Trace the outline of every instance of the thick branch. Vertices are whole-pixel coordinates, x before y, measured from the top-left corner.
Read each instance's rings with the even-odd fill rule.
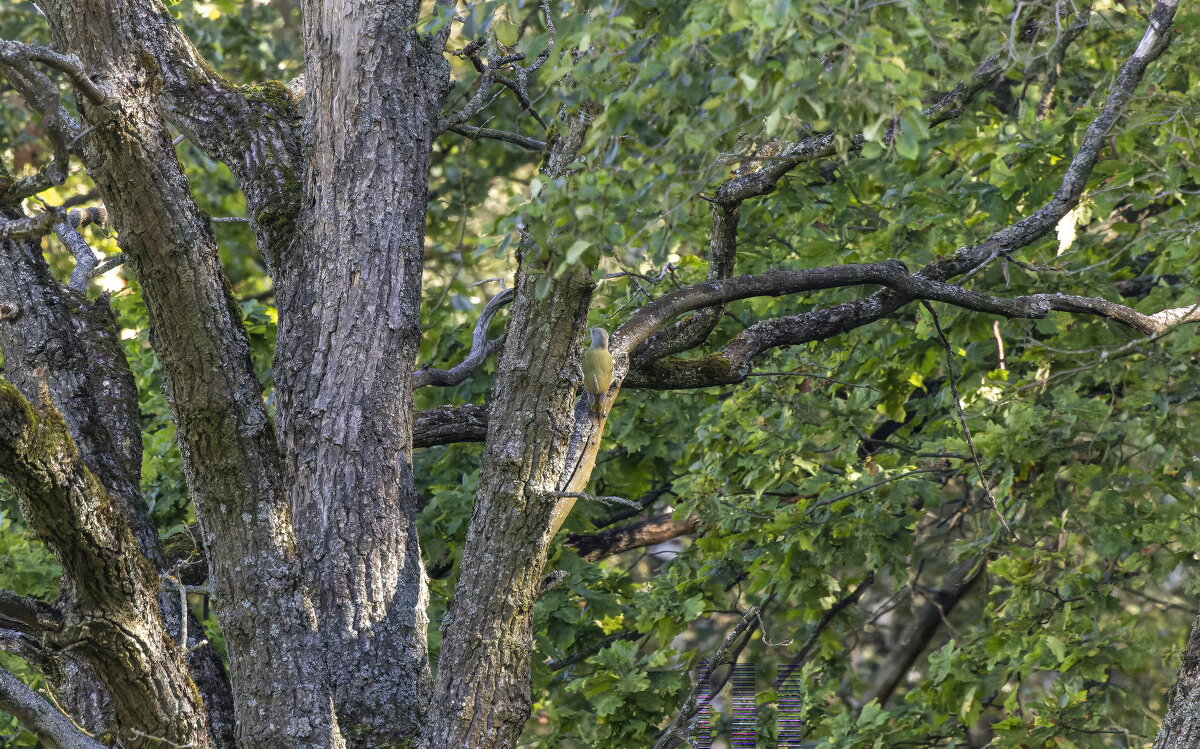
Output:
[[[281,211],[263,222],[290,236],[291,216],[300,202],[299,177],[286,178],[279,165],[292,157],[287,93],[277,98],[261,91],[259,104],[222,84],[199,58],[161,5],[149,0],[113,0],[102,5],[82,0],[46,0],[41,3],[57,47],[77,53],[111,95],[106,105],[81,107],[88,128],[82,135],[84,162],[102,197],[142,290],[154,347],[163,366],[165,391],[175,423],[189,491],[201,523],[213,567],[214,601],[228,649],[239,714],[239,740],[253,744],[269,731],[275,740],[291,745],[314,739],[331,709],[310,663],[315,654],[295,644],[316,625],[302,591],[290,510],[280,482],[279,444],[264,406],[240,312],[230,294],[209,222],[195,203],[162,116],[167,110],[189,137],[231,159],[230,168],[241,178],[248,204]],[[277,187],[292,200],[270,201],[266,194]],[[273,250],[260,233],[259,244],[268,258]],[[180,737],[185,720],[178,719],[170,734]],[[280,680],[295,684],[293,692],[277,689]],[[191,691],[182,705],[196,696],[194,684],[182,679]],[[161,729],[147,728],[146,733],[164,735]]]
[[[10,629],[18,628],[23,631],[56,630],[61,627],[61,614],[52,606],[39,600],[19,595],[7,590],[0,589],[0,626]]]
[[[461,442],[483,442],[487,436],[487,406],[482,404],[468,404],[456,406],[447,405],[416,412],[413,430],[413,447],[422,447]]]
[[[101,11],[105,15],[93,19],[89,13],[77,13],[76,23],[102,37],[110,16],[128,19],[116,33],[124,39],[123,49],[137,48],[136,65],[155,77],[153,93],[166,118],[183,132],[189,141],[230,168],[243,191],[259,248],[270,269],[274,269],[281,253],[293,241],[294,219],[300,205],[301,163],[297,100],[285,85],[275,80],[237,88],[218,75],[160,5],[150,0],[130,0]],[[54,0],[47,15],[57,24],[56,11],[70,0]],[[122,50],[105,48],[103,40],[100,47],[115,60]]]
[[[952,610],[982,577],[986,566],[982,561],[973,559],[962,563],[949,572],[940,589],[928,592],[924,601],[915,611],[900,639],[877,669],[871,686],[861,699],[861,705],[874,700],[878,700],[880,705],[885,704],[918,657],[924,652],[930,641]]]
[[[9,713],[38,738],[47,749],[104,749],[102,744],[81,732],[66,716],[8,671],[0,667],[0,710]]]
[[[553,536],[571,501],[558,492],[578,492],[583,486],[560,486],[567,468],[568,438],[580,425],[574,409],[579,380],[569,375],[580,359],[579,341],[594,286],[588,266],[576,265],[544,287],[547,271],[534,243],[527,239],[519,246],[516,292],[490,407],[492,415],[476,502],[460,564],[460,574],[454,598],[442,623],[443,636],[429,724],[422,745],[485,749],[514,746],[529,715],[529,667],[533,607],[542,591],[542,572]],[[563,177],[576,158],[599,108],[586,101],[577,110],[560,114],[560,128],[542,168],[549,178]],[[590,469],[586,464],[579,470],[584,483]],[[490,644],[486,654],[478,646],[482,641]]]
[[[4,220],[0,220],[0,239],[26,239],[37,238],[47,234],[59,224],[65,224],[72,229],[92,223],[103,223],[106,219],[106,212],[101,206],[80,210],[73,210],[64,215],[59,209],[53,208],[31,217]]]
[[[696,532],[699,525],[699,516],[692,515],[682,520],[673,520],[673,513],[664,513],[657,516],[612,529],[585,535],[573,535],[568,538],[566,545],[574,548],[585,560],[592,562],[630,550],[653,545]]]
[[[902,299],[905,303],[918,299],[940,301],[966,309],[1014,318],[1039,319],[1054,311],[1096,315],[1118,322],[1147,335],[1159,335],[1178,325],[1200,322],[1200,305],[1170,309],[1149,315],[1104,299],[1051,293],[1009,298],[996,297],[907,273],[897,260],[880,263],[810,269],[803,271],[779,271],[689,287],[661,298],[639,312],[618,331],[622,347],[662,321],[701,302],[715,303],[752,296],[781,294],[812,290],[815,284],[828,284],[827,288],[863,283],[877,283],[888,287],[889,292],[832,308],[833,311],[863,310],[875,320],[887,306],[872,304],[878,298]],[[748,377],[753,359],[768,348],[823,339],[859,326],[863,315],[838,315],[825,311],[763,321],[748,328],[719,353],[691,360],[662,359],[639,366],[632,370],[623,385],[636,388],[671,389],[738,383]]]
[[[1066,213],[1077,205],[1110,131],[1122,115],[1146,69],[1167,48],[1170,38],[1170,26],[1175,14],[1177,0],[1160,0],[1153,8],[1147,28],[1132,56],[1121,66],[1100,111],[1087,129],[1082,143],[1071,161],[1053,198],[1030,216],[995,233],[980,245],[961,248],[949,258],[933,263],[918,274],[934,280],[944,280],[973,270],[986,261],[1029,245],[1052,230]]]
[[[61,640],[68,642],[93,665],[114,700],[120,726],[130,747],[148,747],[139,734],[157,735],[179,744],[192,742],[198,749],[210,746],[203,706],[187,671],[183,652],[167,637],[157,608],[158,576],[142,554],[117,504],[90,470],[83,463],[63,421],[43,389],[41,408],[35,408],[10,384],[0,380],[0,471],[16,490],[27,521],[54,552],[72,586],[70,593],[73,609],[72,626],[61,633]]]

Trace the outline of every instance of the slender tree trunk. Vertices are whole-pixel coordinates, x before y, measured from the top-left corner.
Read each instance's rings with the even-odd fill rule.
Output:
[[[488,434],[479,489],[463,553],[455,596],[441,627],[443,637],[430,718],[422,744],[429,749],[488,749],[514,746],[531,711],[529,660],[532,645],[531,614],[540,592],[542,572],[564,500],[554,495],[575,466],[567,465],[568,444],[575,427],[582,334],[594,286],[589,268],[581,264],[570,267],[540,295],[537,288],[554,269],[554,253],[527,240],[519,251],[516,298],[510,310],[507,335],[490,404]],[[558,125],[566,131],[552,147],[544,171],[553,178],[566,175],[565,165],[577,154],[594,114],[588,105]]]

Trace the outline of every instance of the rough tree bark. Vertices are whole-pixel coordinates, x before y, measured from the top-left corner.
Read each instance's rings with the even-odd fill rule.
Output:
[[[440,116],[450,74],[443,53],[449,26],[427,38],[416,31],[422,4],[305,3],[306,76],[303,108],[281,84],[232,87],[208,67],[157,0],[43,0],[56,45],[79,63],[38,53],[72,72],[83,122],[59,141],[76,141],[142,288],[209,564],[214,605],[230,653],[232,699],[213,663],[180,647],[160,581],[165,561],[139,496],[136,397],[104,300],[92,302],[53,279],[33,240],[9,237],[57,219],[27,218],[8,201],[0,234],[0,340],[11,385],[0,383],[0,468],[20,492],[29,521],[62,560],[68,595],[44,617],[18,601],[7,607],[43,628],[46,645],[78,649],[105,689],[123,746],[364,747],[514,747],[530,711],[531,620],[552,538],[590,477],[605,424],[578,401],[580,341],[594,287],[591,268],[578,264],[555,276],[555,249],[524,240],[499,370],[489,405],[412,412],[430,145],[443,128],[546,152],[545,174],[566,180],[596,111],[591,104],[561,117],[547,143],[466,125],[467,115]],[[895,261],[733,277],[740,203],[770,192],[787,171],[836,147],[831,133],[783,146],[769,166],[737,173],[715,192],[708,281],[664,296],[632,316],[612,338],[619,382],[601,402],[606,411],[621,386],[686,387],[741,381],[754,358],[770,348],[825,338],[872,322],[918,298],[996,314],[1039,318],[1051,310],[1102,315],[1148,333],[1200,318],[1192,308],[1147,315],[1101,300],[1049,294],[1002,300],[945,283],[1044,236],[1078,201],[1100,150],[1147,66],[1166,47],[1175,2],[1156,4],[1150,27],[1080,146],[1053,200],[1029,217],[914,274]],[[246,196],[255,236],[274,278],[280,316],[275,367],[279,429],[270,420],[207,219],[196,206],[172,147],[168,122],[231,168]],[[411,470],[412,445],[486,439],[483,469],[453,601],[446,617],[436,679],[431,677],[426,639],[428,597],[414,522],[418,504]],[[854,303],[753,324],[716,355],[690,360],[662,358],[702,345],[730,300],[868,283],[888,287]],[[1159,743],[1170,749],[1195,743],[1195,635]],[[932,125],[952,117],[1002,70],[992,57],[926,113]],[[4,687],[4,698],[34,722],[46,716],[29,696]],[[498,79],[488,69],[472,101],[483,103]]]
[[[529,659],[532,646],[531,615],[537,599],[550,542],[569,506],[556,493],[574,467],[569,460],[568,442],[578,427],[576,405],[579,383],[580,340],[594,287],[589,267],[580,263],[556,278],[544,295],[538,293],[539,283],[555,270],[555,252],[527,239],[519,249],[516,294],[490,408],[483,468],[454,597],[442,624],[443,639],[428,727],[422,744],[430,749],[513,747],[530,712]],[[565,177],[597,112],[586,103],[579,110],[563,117],[561,136],[552,143],[543,171],[550,178]],[[576,481],[586,482],[591,468],[581,465]]]
[[[103,103],[84,103],[81,110],[89,129],[83,137],[84,162],[97,185],[141,286],[151,322],[151,340],[161,359],[191,496],[196,506],[212,571],[214,604],[229,648],[240,741],[251,746],[335,745],[332,710],[306,646],[316,621],[301,589],[295,541],[279,476],[278,448],[249,359],[248,344],[238,308],[230,296],[208,221],[196,206],[179,165],[156,100],[162,72],[154,63],[162,39],[153,32],[171,19],[160,3],[115,2],[47,2],[43,6],[59,46],[77,54],[94,82],[106,91]]]
[[[276,364],[280,432],[288,494],[319,626],[317,646],[325,655],[324,679],[331,686],[340,729],[348,739],[403,740],[417,732],[429,692],[427,590],[415,527],[417,500],[411,473],[413,419],[411,381],[420,339],[419,313],[429,155],[450,71],[438,42],[415,33],[420,3],[369,5],[311,2],[304,4],[306,39],[305,204],[300,220],[302,242],[284,254],[277,286],[280,318]]]

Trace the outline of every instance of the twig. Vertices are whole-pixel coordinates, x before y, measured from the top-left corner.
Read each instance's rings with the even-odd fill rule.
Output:
[[[534,152],[543,152],[547,146],[545,142],[528,136],[496,129],[471,126],[466,124],[456,124],[447,127],[446,130],[466,136],[473,139],[492,139],[510,143]]]
[[[1016,542],[1021,543],[1020,539],[1008,524],[997,502],[987,479],[962,407],[961,400],[957,385],[957,375],[953,362],[953,349],[941,326],[937,313],[926,300],[921,303],[931,315],[937,333],[943,345],[947,368],[947,373],[956,414],[981,484],[989,503],[1000,523]]]
[[[616,504],[622,505],[639,510],[645,509],[638,502],[620,497],[615,496],[599,495],[581,492],[575,492],[559,491],[558,490],[546,492],[546,496],[557,498],[567,498],[582,499],[588,501],[594,501],[609,505]]]
[[[908,471],[829,498],[817,501],[808,508],[809,512],[853,496],[864,493],[883,485],[904,479],[913,475],[929,473],[941,473],[950,470],[948,463],[943,462],[938,464]]]
[[[728,635],[708,663],[704,677],[696,680],[674,720],[665,728],[651,749],[671,749],[689,741],[689,736],[694,728],[694,717],[697,712],[697,703],[701,690],[707,687],[713,670],[727,661],[730,652],[743,635],[749,638],[760,622],[758,606],[752,606]]]
[[[119,253],[118,255],[110,257],[98,263],[92,272],[92,277],[97,277],[125,263],[127,259],[125,253]]]

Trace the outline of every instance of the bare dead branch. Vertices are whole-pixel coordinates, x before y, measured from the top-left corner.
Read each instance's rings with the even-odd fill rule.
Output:
[[[103,224],[107,219],[107,213],[103,207],[94,207],[82,211],[74,210],[69,213],[67,220],[54,225],[55,234],[75,258],[76,265],[71,274],[69,281],[70,288],[81,292],[86,290],[88,280],[95,275],[97,260],[95,253],[76,229],[89,223]]]
[[[667,727],[661,732],[652,749],[671,749],[687,742],[694,725],[698,702],[701,691],[709,686],[708,678],[696,679],[679,712]],[[717,667],[729,661],[731,652],[740,640],[748,640],[761,621],[758,607],[754,606],[748,609],[740,621],[729,633],[722,644],[708,661],[708,675]]]
[[[43,63],[66,74],[80,91],[95,104],[103,104],[108,97],[87,75],[80,60],[76,56],[60,53],[48,48],[9,40],[0,40],[0,62],[11,65],[24,61],[34,61]]]
[[[64,182],[66,178],[70,156],[80,132],[80,126],[61,104],[58,87],[28,59],[18,54],[10,54],[0,58],[0,72],[33,108],[39,112],[51,144],[53,156],[51,162],[42,167],[36,174],[12,181],[7,173],[0,169],[0,202],[14,206],[24,199]]]
[[[126,261],[126,257],[124,253],[119,253],[118,255],[112,256],[98,263],[92,271],[91,277],[96,277],[104,274],[116,267],[123,265]]]
[[[556,29],[550,9],[548,0],[543,0],[539,4],[548,33],[547,43],[530,65],[521,67],[518,63],[526,58],[525,52],[512,53],[502,50],[493,33],[482,39],[473,41],[454,54],[471,62],[473,66],[481,75],[474,92],[466,104],[458,111],[442,117],[436,131],[454,130],[461,133],[457,128],[481,112],[492,101],[492,87],[498,84],[512,91],[521,107],[521,111],[526,111],[546,130],[548,125],[533,107],[529,92],[529,76],[540,68],[549,58],[556,40]],[[499,138],[529,148],[525,143],[508,137]],[[507,68],[511,69],[513,77],[509,78],[500,72]],[[482,58],[478,53],[486,47],[487,59]],[[536,150],[545,149],[544,143]]]
[[[487,337],[488,328],[491,321],[500,308],[511,302],[515,296],[515,290],[507,289],[497,294],[486,304],[475,325],[470,352],[464,360],[450,369],[441,370],[424,367],[417,369],[413,375],[413,390],[430,385],[449,386],[457,385],[482,366],[488,355],[497,346],[500,339],[489,341]]]
[[[621,505],[639,511],[643,508],[637,501],[611,495],[600,495],[584,492],[560,491],[555,491],[545,492],[547,497],[557,498],[580,499],[587,501],[592,501],[610,505]]]
[[[595,533],[582,535],[571,535],[565,544],[575,549],[585,560],[592,562],[630,550],[654,545],[696,532],[699,526],[699,516],[694,514],[682,520],[673,520],[673,513],[665,513],[620,527]]]
[[[435,132],[444,131],[453,126],[465,123],[480,112],[487,104],[491,95],[491,89],[496,80],[497,74],[495,68],[487,64],[477,54],[485,45],[489,46],[489,56],[495,56],[498,50],[494,38],[489,40],[478,40],[470,42],[461,50],[454,53],[456,56],[470,60],[481,76],[471,97],[463,107],[457,112],[444,116],[435,129]]]
[[[463,124],[450,125],[446,130],[466,136],[473,139],[492,139],[507,142],[533,152],[541,152],[545,150],[546,143],[531,137],[496,129],[479,127]]]

